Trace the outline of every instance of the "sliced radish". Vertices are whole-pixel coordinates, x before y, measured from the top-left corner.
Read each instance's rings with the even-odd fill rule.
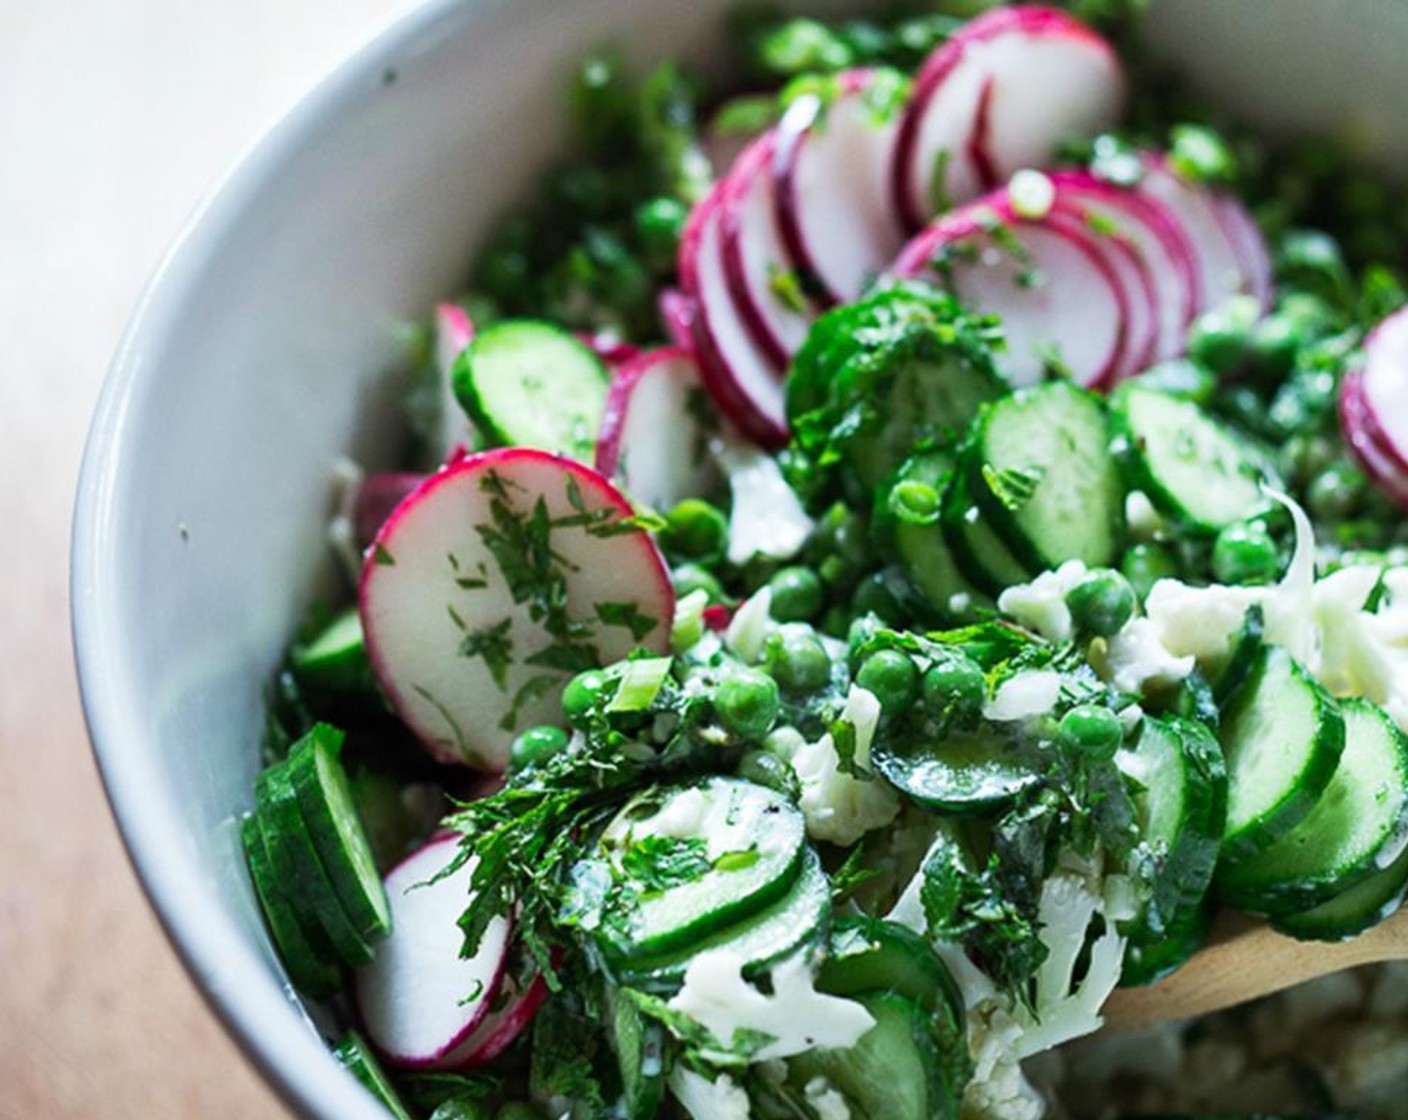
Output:
[[[1181,225],[1164,204],[1153,197],[1116,187],[1085,171],[1061,170],[1048,173],[1059,198],[1076,202],[1096,219],[1095,224],[1113,229],[1144,259],[1154,291],[1157,325],[1153,359],[1171,358],[1183,353],[1188,329],[1201,303],[1201,282],[1191,244]]]
[[[694,207],[682,237],[679,268],[683,293],[691,300],[693,308],[692,335],[704,383],[717,404],[744,434],[766,446],[778,446],[787,440],[783,373],[750,336],[724,270],[719,208],[722,184]]]
[[[462,958],[463,935],[458,922],[472,896],[470,885],[475,864],[472,859],[443,879],[435,880],[459,851],[460,838],[454,834],[434,839],[403,860],[384,879],[392,916],[392,933],[378,948],[373,962],[355,973],[356,996],[369,1036],[390,1061],[402,1067],[448,1069],[462,1065],[473,1052],[472,1043],[498,993],[504,975],[510,922],[501,916],[491,921],[473,958]]]
[[[660,319],[667,337],[673,345],[686,349],[692,349],[694,345],[693,335],[695,314],[694,302],[678,289],[667,288],[660,293],[658,304]]]
[[[1346,441],[1382,490],[1397,503],[1408,506],[1408,309],[1386,317],[1365,339],[1363,370],[1348,375],[1341,386],[1340,417]]]
[[[1225,191],[1213,195],[1213,210],[1237,257],[1246,292],[1256,297],[1264,311],[1269,310],[1273,302],[1273,267],[1268,248],[1259,227],[1241,200]]]
[[[1345,442],[1370,478],[1386,497],[1408,510],[1408,460],[1397,448],[1385,429],[1378,414],[1366,397],[1364,372],[1354,371],[1345,376],[1341,385],[1339,404],[1340,423]]]
[[[666,653],[675,603],[666,568],[649,534],[622,523],[633,514],[628,501],[600,474],[566,458],[531,449],[505,448],[471,455],[431,476],[398,506],[369,548],[360,583],[360,608],[369,657],[381,687],[399,715],[439,760],[502,771],[515,733],[529,726],[561,722],[560,689],[575,671],[616,661],[639,646]]]
[[[634,359],[641,351],[639,347],[622,339],[619,335],[611,332],[600,332],[595,334],[581,333],[577,335],[578,339],[596,354],[605,364],[613,369],[619,368]]]
[[[435,352],[440,404],[440,424],[437,445],[433,450],[436,457],[443,459],[455,446],[472,440],[473,432],[465,413],[454,393],[453,372],[457,359],[474,337],[474,327],[466,310],[458,304],[440,302],[435,309]]]
[[[838,75],[836,93],[826,105],[815,93],[797,97],[778,126],[774,158],[779,228],[789,256],[800,270],[814,278],[819,287],[818,301],[827,307],[856,300],[892,260],[904,242],[903,230],[894,212],[889,191],[889,165],[901,117],[876,100],[890,88],[885,76],[861,68]]]
[[[948,286],[973,310],[1000,315],[1007,344],[998,364],[1014,386],[1032,385],[1042,378],[1048,356],[1058,356],[1081,385],[1106,388],[1117,374],[1128,351],[1128,297],[1123,284],[1083,223],[1056,209],[1039,220],[1017,215],[1003,190],[948,214],[915,238],[904,248],[893,270],[901,277],[928,277]]]
[[[526,1029],[549,994],[549,988],[542,975],[536,975],[521,992],[510,974],[505,976],[500,993],[503,1006],[487,1016],[461,1049],[466,1054],[460,1068],[482,1067],[498,1058]]]
[[[643,353],[615,373],[607,399],[596,449],[596,468],[605,476],[618,479],[631,499],[657,510],[666,511],[685,498],[707,493],[719,477],[707,444],[712,432],[699,406],[701,398],[707,397],[693,353],[679,348],[664,348]]]
[[[359,549],[365,549],[375,538],[382,525],[405,497],[425,481],[427,475],[414,472],[383,472],[367,476],[358,488],[354,504],[354,523],[356,542]]]
[[[1165,205],[1180,224],[1193,250],[1194,261],[1198,271],[1201,302],[1199,312],[1219,306],[1232,297],[1250,291],[1253,280],[1244,272],[1243,262],[1218,212],[1217,195],[1205,186],[1187,180],[1178,174],[1162,153],[1144,153],[1144,174],[1139,187],[1140,193]]]
[[[997,8],[970,21],[929,57],[918,76],[915,95],[900,127],[892,170],[892,193],[899,216],[909,229],[917,229],[945,201],[955,205],[997,187],[1021,168],[1046,166],[1065,139],[1101,132],[1119,121],[1127,92],[1122,65],[1107,40],[1060,10],[1035,6]]]
[[[706,607],[703,612],[703,622],[707,629],[716,633],[726,632],[734,616],[734,609],[724,604],[713,604]]]
[[[802,290],[797,264],[789,254],[778,221],[777,182],[773,172],[776,132],[768,132],[753,143],[733,165],[720,197],[719,218],[725,276],[750,334],[774,367],[784,369],[804,340],[818,310]]]

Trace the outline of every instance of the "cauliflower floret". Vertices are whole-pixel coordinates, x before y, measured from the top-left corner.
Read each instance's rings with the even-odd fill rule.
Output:
[[[783,477],[776,458],[757,448],[734,439],[719,438],[711,441],[711,453],[728,478],[732,499],[728,555],[730,562],[741,566],[756,555],[786,561],[798,553],[815,525],[803,508],[799,499]]]
[[[1190,675],[1196,663],[1193,655],[1179,656],[1171,653],[1162,640],[1155,624],[1149,618],[1133,618],[1108,641],[1104,657],[1103,674],[1114,686],[1122,691],[1142,695],[1146,689],[1175,685]]]
[[[851,1111],[844,1096],[840,1093],[823,1077],[814,1077],[805,1084],[804,1091],[806,1101],[819,1120],[851,1120]]]
[[[1062,674],[1049,670],[1030,670],[1012,675],[999,685],[994,696],[984,705],[983,717],[994,722],[1018,722],[1046,714],[1054,709],[1059,700],[1063,684]]]
[[[832,736],[828,733],[815,742],[803,744],[793,754],[791,763],[799,781],[801,792],[799,806],[804,816],[809,837],[842,845],[852,844],[866,833],[889,824],[898,816],[902,804],[893,787],[880,780],[869,780],[844,772]],[[873,693],[852,685],[840,718],[855,727],[854,766],[869,773],[870,749],[881,708]]]
[[[1082,560],[1069,560],[1055,570],[1044,572],[1027,584],[1009,587],[999,595],[998,607],[1007,616],[1051,641],[1064,642],[1073,638],[1073,620],[1065,601],[1067,594],[1087,576],[1088,569]]]
[[[669,1083],[671,1091],[693,1120],[749,1120],[751,1115],[750,1102],[746,1092],[725,1073],[712,1080],[681,1065],[677,1065],[671,1073]]]

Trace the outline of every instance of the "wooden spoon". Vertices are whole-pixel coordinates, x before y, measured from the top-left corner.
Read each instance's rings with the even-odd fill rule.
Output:
[[[1184,1019],[1237,1005],[1321,976],[1365,964],[1408,959],[1408,905],[1358,938],[1338,943],[1308,942],[1291,939],[1245,917],[1230,913],[1218,922],[1207,945],[1184,966],[1163,981],[1147,987],[1119,989],[1107,1001],[1104,1012],[1106,1027],[1118,1030],[1136,1029],[1163,1021]]]

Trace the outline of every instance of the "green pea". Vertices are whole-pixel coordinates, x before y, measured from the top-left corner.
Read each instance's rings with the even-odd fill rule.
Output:
[[[872,614],[889,624],[896,624],[903,616],[904,612],[884,573],[874,573],[861,581],[852,598],[852,608],[857,615]]]
[[[724,602],[726,597],[723,587],[715,576],[704,567],[691,563],[685,563],[673,568],[671,577],[678,598],[682,598],[696,590],[705,590],[711,604]]]
[[[1178,577],[1178,567],[1172,554],[1163,546],[1153,543],[1140,543],[1132,546],[1127,550],[1121,565],[1122,573],[1140,599],[1146,598],[1155,583],[1161,579]]]
[[[981,667],[965,655],[954,653],[930,667],[922,677],[922,694],[926,709],[935,716],[953,716],[962,720],[974,719],[980,714],[987,699],[987,682]]]
[[[1283,314],[1273,314],[1260,321],[1252,331],[1249,345],[1252,364],[1257,373],[1270,378],[1282,377],[1291,370],[1297,355],[1308,338],[1304,325],[1296,320]]]
[[[562,702],[565,718],[573,727],[586,728],[591,713],[617,685],[602,669],[591,669],[580,673],[569,682],[563,694]]]
[[[1058,739],[1065,747],[1095,760],[1107,761],[1113,758],[1123,743],[1123,727],[1118,717],[1107,709],[1093,705],[1082,705],[1071,709],[1061,719],[1057,728]]]
[[[765,750],[748,751],[740,761],[737,774],[742,779],[776,791],[794,799],[799,796],[798,780],[794,769],[784,758]]]
[[[1322,231],[1310,229],[1293,229],[1284,234],[1276,252],[1277,274],[1300,286],[1311,288],[1320,294],[1332,298],[1346,291],[1351,284],[1350,275],[1337,241]]]
[[[907,710],[916,700],[920,687],[920,674],[912,659],[905,653],[895,650],[880,650],[867,657],[856,676],[856,684],[873,694],[886,714],[895,715]]]
[[[715,708],[723,727],[742,739],[761,739],[770,730],[778,715],[780,704],[778,684],[766,674],[752,669],[740,669],[719,683],[715,698]]]
[[[1236,297],[1202,314],[1193,323],[1189,332],[1187,350],[1189,357],[1218,374],[1230,373],[1240,367],[1246,356],[1250,333],[1259,315],[1259,307],[1254,297]]]
[[[824,588],[818,575],[808,567],[792,566],[777,571],[770,579],[767,585],[771,593],[770,614],[776,620],[782,622],[808,621],[819,613],[825,602]]]
[[[827,636],[839,639],[843,639],[847,636],[852,619],[851,612],[845,607],[838,604],[830,607],[825,611],[818,625],[819,630]]]
[[[867,566],[872,558],[868,523],[863,515],[839,503],[827,509],[820,520],[814,533],[813,543],[821,556],[838,558],[850,567],[858,569]]]
[[[568,746],[568,736],[559,726],[543,725],[526,729],[515,738],[510,747],[510,768],[517,771],[544,764],[562,752]]]
[[[1243,522],[1226,527],[1218,535],[1214,543],[1212,555],[1213,576],[1219,583],[1233,585],[1262,585],[1274,582],[1280,576],[1280,557],[1278,548],[1264,526],[1254,522]]]
[[[688,208],[678,199],[666,195],[648,200],[636,208],[634,215],[634,223],[637,240],[647,262],[653,270],[660,271],[672,268],[675,263],[683,228],[688,216]]]
[[[659,544],[669,555],[706,563],[716,561],[724,555],[728,542],[728,521],[723,513],[709,502],[698,498],[687,498],[676,505],[666,516],[666,524],[658,534]]]
[[[871,640],[878,631],[884,628],[884,622],[875,615],[866,614],[855,617],[850,623],[847,633],[847,640],[849,652],[854,664],[854,659],[865,644]]]
[[[830,657],[811,627],[800,624],[791,624],[769,636],[764,645],[763,659],[771,675],[785,691],[795,694],[804,694],[818,691],[830,683],[832,668]]]
[[[1368,485],[1365,474],[1352,464],[1343,461],[1327,469],[1312,481],[1306,494],[1307,504],[1312,515],[1318,519],[1337,521],[1346,519],[1354,515],[1366,495]]]
[[[1089,574],[1066,595],[1066,603],[1077,633],[1093,637],[1110,637],[1122,629],[1132,619],[1136,605],[1135,591],[1128,578],[1112,569],[1097,569]]]
[[[1204,182],[1228,182],[1235,178],[1237,169],[1235,157],[1231,149],[1219,134],[1207,127],[1194,125],[1178,125],[1171,129],[1170,161],[1182,175]]]

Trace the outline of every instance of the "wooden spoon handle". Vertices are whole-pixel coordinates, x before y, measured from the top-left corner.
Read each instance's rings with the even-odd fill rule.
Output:
[[[1281,935],[1266,926],[1232,915],[1219,923],[1208,945],[1176,972],[1153,986],[1117,990],[1105,1005],[1104,1016],[1107,1027],[1119,1030],[1137,1029],[1162,1021],[1182,1019],[1231,1007],[1326,974],[1380,961],[1408,959],[1408,907],[1357,938],[1341,943],[1303,942]]]

